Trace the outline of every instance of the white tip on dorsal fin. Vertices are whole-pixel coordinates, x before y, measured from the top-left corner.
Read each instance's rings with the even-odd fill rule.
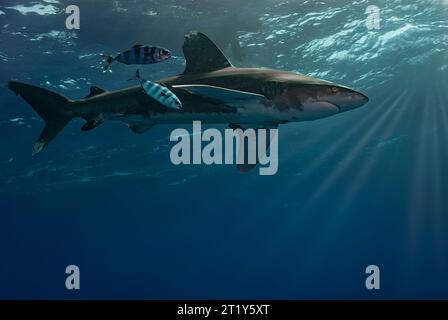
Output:
[[[231,64],[219,48],[205,35],[199,32],[191,32],[185,36],[185,40],[183,46],[183,50],[186,61],[186,67],[184,73],[200,73],[213,71],[233,66]]]
[[[236,90],[213,86],[205,85],[174,85],[173,88],[178,89],[182,89],[187,91],[193,94],[199,95],[213,99],[217,100],[227,105],[235,107],[246,107],[247,105],[261,103],[268,99],[264,96],[259,94]]]

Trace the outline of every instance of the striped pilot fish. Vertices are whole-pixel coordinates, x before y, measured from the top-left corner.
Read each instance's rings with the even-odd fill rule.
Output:
[[[179,110],[182,106],[181,102],[175,94],[165,86],[146,80],[141,78],[139,70],[137,69],[135,74],[130,80],[138,80],[140,83],[146,94],[156,100],[160,103],[168,108]]]
[[[105,60],[104,71],[108,70],[113,62],[117,61],[127,65],[138,64],[151,64],[160,62],[170,58],[171,56],[171,52],[165,48],[145,45],[136,44],[130,49],[120,53],[114,57],[108,55],[102,54],[103,59]]]

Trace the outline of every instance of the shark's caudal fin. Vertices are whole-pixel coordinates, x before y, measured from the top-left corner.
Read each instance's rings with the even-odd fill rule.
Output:
[[[39,138],[34,145],[32,153],[34,155],[40,152],[65,126],[73,117],[73,113],[70,107],[71,101],[63,96],[51,91],[31,85],[13,81],[9,81],[8,84],[8,88],[24,99],[36,112],[45,122],[45,126]]]
[[[185,41],[183,45],[183,50],[186,61],[186,67],[184,73],[196,73],[209,72],[233,66],[231,64],[219,48],[205,35],[199,32],[191,32],[185,36]]]

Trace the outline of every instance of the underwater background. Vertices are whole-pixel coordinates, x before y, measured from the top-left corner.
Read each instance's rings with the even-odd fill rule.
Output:
[[[273,0],[229,1],[197,0],[123,1],[1,0],[0,5],[0,263],[0,299],[26,298],[39,299],[135,298],[154,299],[321,299],[448,298],[448,0],[403,1],[291,1]],[[368,95],[371,102],[359,109],[317,121],[281,125],[279,132],[279,170],[275,176],[260,176],[257,169],[243,175],[233,166],[171,165],[169,135],[174,126],[156,126],[144,135],[135,135],[123,123],[110,121],[87,133],[79,131],[84,121],[74,119],[41,154],[31,157],[31,149],[44,124],[27,103],[6,88],[6,82],[13,79],[47,88],[74,99],[86,96],[92,84],[110,90],[125,88],[136,67],[114,63],[112,73],[102,73],[100,53],[117,53],[137,43],[161,45],[172,50],[174,57],[162,64],[139,66],[143,76],[151,81],[183,72],[185,62],[181,49],[185,34],[194,29],[205,33],[220,46],[235,66],[267,67],[298,72],[352,87]],[[81,269],[81,289],[70,291],[65,288],[65,268],[72,263]],[[373,263],[381,269],[381,290],[365,289],[365,268]],[[66,7],[71,4],[80,6],[81,22],[80,30],[65,29]],[[370,4],[380,7],[380,29],[368,30],[366,9]],[[234,53],[227,45],[236,38],[242,50]]]

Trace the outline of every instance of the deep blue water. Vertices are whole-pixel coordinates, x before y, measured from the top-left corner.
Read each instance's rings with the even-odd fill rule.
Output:
[[[183,72],[184,62],[181,47],[185,32],[198,29],[210,35],[221,46],[235,66],[268,67],[299,72],[350,86],[366,93],[371,102],[357,110],[317,121],[282,125],[279,131],[279,172],[273,176],[259,176],[257,170],[242,175],[232,166],[173,166],[169,160],[171,126],[156,126],[144,135],[136,135],[120,122],[109,122],[87,133],[79,131],[83,121],[73,120],[43,152],[31,158],[31,148],[44,124],[31,108],[4,86],[0,88],[0,254],[0,298],[178,298],[268,299],[331,298],[448,298],[448,165],[448,80],[448,4],[445,0],[423,1],[279,1],[275,0],[242,1],[60,1],[52,0],[21,1],[3,0],[0,5],[0,81],[17,80],[51,89],[73,99],[85,96],[93,84],[109,90],[124,88],[135,67],[114,64],[112,73],[101,73],[99,52],[115,53],[140,42],[160,45],[171,49],[176,56],[165,63],[140,67],[146,78],[153,80]],[[65,266],[75,264],[81,268],[81,291],[65,290]],[[368,291],[364,285],[366,265],[377,264],[381,271],[381,290]],[[81,11],[81,30],[65,30],[66,5],[78,4]],[[365,9],[372,3],[381,8],[380,30],[367,30]],[[239,61],[226,46],[231,28],[235,31],[246,57]],[[257,20],[261,27],[253,30],[246,24],[255,25]]]

